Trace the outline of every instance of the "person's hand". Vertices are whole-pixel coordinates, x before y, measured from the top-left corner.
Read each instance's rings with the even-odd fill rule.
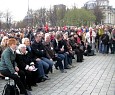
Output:
[[[49,59],[52,61],[53,61],[53,59]]]
[[[38,58],[37,57],[36,61],[40,61],[42,59]]]
[[[62,51],[64,51],[64,48],[59,49]]]
[[[28,69],[28,71],[33,71],[33,69],[31,65]]]
[[[16,71],[14,74],[18,75],[18,73]]]
[[[55,58],[56,57],[59,55],[55,54]]]
[[[17,73],[19,70],[19,69],[16,65],[15,69]]]
[[[69,52],[66,52],[66,54],[69,54]]]

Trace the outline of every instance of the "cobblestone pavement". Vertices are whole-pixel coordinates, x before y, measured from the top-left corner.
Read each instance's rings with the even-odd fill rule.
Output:
[[[51,79],[44,82],[38,83],[38,86],[36,87],[31,87],[33,88],[32,95],[115,95],[115,55],[108,54],[110,55],[106,56],[105,56],[101,54],[96,54],[96,56],[88,56],[90,57],[85,56],[84,59],[85,59],[84,62],[80,63],[75,62],[75,59],[73,64],[77,67],[67,70],[67,73],[60,73],[60,71],[58,70],[54,70],[53,74],[49,74],[49,76]],[[2,92],[5,82],[4,80],[0,80],[0,93]]]

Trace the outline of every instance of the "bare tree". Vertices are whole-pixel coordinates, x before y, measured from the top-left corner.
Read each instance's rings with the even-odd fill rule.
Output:
[[[11,11],[10,13],[7,9],[7,11],[4,15],[4,17],[6,21],[6,28],[9,29],[11,28],[11,24],[12,18]]]

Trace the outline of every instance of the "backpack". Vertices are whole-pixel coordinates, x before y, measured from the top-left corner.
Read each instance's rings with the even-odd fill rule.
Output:
[[[9,79],[9,83],[7,83],[4,87],[2,94],[3,95],[19,95],[19,91],[15,83],[11,85],[10,82],[10,81]]]

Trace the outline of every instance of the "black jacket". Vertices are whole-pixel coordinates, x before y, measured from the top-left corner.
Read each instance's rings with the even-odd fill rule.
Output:
[[[54,49],[56,53],[62,53],[60,54],[65,53],[65,44],[63,40],[59,41],[58,42],[58,46],[56,40],[54,40],[52,41]],[[64,51],[59,50],[64,46]]]
[[[16,61],[18,66],[21,70],[25,70],[25,68],[28,64],[30,67],[30,63],[35,61],[30,55],[28,52],[25,54],[21,54],[20,51],[17,51],[16,56]]]
[[[102,43],[106,45],[108,44],[109,40],[109,36],[107,34],[103,34],[101,38]]]
[[[42,57],[47,57],[46,54],[46,50],[43,44],[41,43],[43,42],[36,43],[38,42],[34,41],[31,46],[33,54],[37,57],[41,58]]]

